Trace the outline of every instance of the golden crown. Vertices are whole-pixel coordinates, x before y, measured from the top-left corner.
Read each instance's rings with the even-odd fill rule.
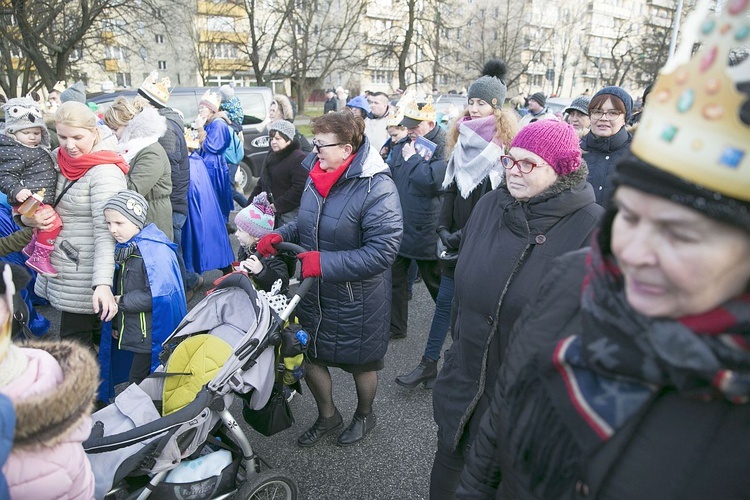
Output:
[[[431,95],[428,95],[422,102],[424,103],[421,109],[416,99],[408,101],[404,109],[404,117],[410,118],[421,121],[429,121],[436,122],[436,112],[433,106],[433,99]]]
[[[147,94],[151,98],[157,101],[162,105],[166,105],[171,93],[171,81],[169,77],[165,77],[158,81],[158,72],[154,69],[148,76],[141,85],[140,90]]]
[[[215,112],[219,110],[221,102],[221,100],[218,94],[210,91],[212,90],[207,90],[203,95],[201,99],[201,103],[206,103],[213,107],[213,111]]]
[[[750,3],[746,0],[729,0],[719,15],[710,15],[701,23],[701,17],[687,21],[700,28],[697,37],[701,44],[700,50],[689,60],[672,68],[670,62],[662,70],[655,84],[632,143],[632,151],[641,159],[659,168],[707,188],[737,199],[750,201],[750,123],[741,119],[740,110],[742,106],[750,107],[750,94],[739,91],[737,85],[741,81],[746,84],[750,79],[750,58],[739,64],[744,70],[730,72],[730,56],[732,49],[750,42]],[[693,40],[687,38],[679,51],[689,55]]]
[[[62,93],[66,88],[66,82],[64,81],[57,81],[54,86],[53,85],[52,91],[57,91],[58,93]]]
[[[184,136],[186,141],[186,145],[189,150],[196,150],[200,149],[200,144],[197,136],[197,132],[191,129],[185,129]]]

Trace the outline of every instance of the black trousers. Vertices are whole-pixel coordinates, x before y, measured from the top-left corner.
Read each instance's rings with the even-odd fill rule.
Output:
[[[134,383],[138,384],[144,380],[150,374],[151,364],[151,352],[146,353],[134,353],[131,368],[129,374],[129,383]]]
[[[101,337],[102,326],[102,322],[97,314],[79,314],[62,311],[61,315],[60,326],[60,337],[64,340],[68,339],[77,341],[93,350],[95,345],[99,345]]]
[[[392,268],[392,304],[391,327],[391,334],[400,335],[406,335],[408,322],[408,270],[413,259],[416,262],[419,269],[419,274],[431,295],[434,302],[436,300],[440,282],[440,270],[438,260],[420,260],[397,256]]]

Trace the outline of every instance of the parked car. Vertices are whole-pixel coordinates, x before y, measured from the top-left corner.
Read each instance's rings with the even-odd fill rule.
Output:
[[[554,97],[546,99],[546,105],[551,112],[564,114],[565,109],[569,107],[573,100],[573,98],[564,98]]]
[[[260,174],[263,162],[269,150],[269,141],[266,129],[269,122],[268,113],[273,97],[272,89],[265,87],[235,87],[235,94],[240,100],[244,111],[243,130],[245,157],[238,167],[235,182],[240,190],[248,194],[252,191]],[[192,127],[198,114],[198,105],[203,94],[209,89],[218,92],[218,87],[177,87],[171,95],[167,105],[183,113],[185,127]],[[88,97],[87,101],[96,103],[102,112],[119,96],[131,98],[137,94],[136,90],[127,90],[117,92],[96,94]]]

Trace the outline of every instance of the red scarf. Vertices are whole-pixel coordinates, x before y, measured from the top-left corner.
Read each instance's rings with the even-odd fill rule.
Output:
[[[57,156],[58,165],[64,177],[72,181],[78,180],[82,177],[93,167],[103,164],[115,164],[126,176],[129,170],[129,166],[122,156],[115,152],[110,150],[106,150],[88,153],[76,158],[71,157],[63,148],[59,148]]]
[[[348,168],[352,162],[355,156],[353,153],[339,168],[331,172],[327,172],[321,169],[319,159],[314,165],[309,174],[312,182],[317,190],[323,198],[326,198],[334,184],[335,184]]]

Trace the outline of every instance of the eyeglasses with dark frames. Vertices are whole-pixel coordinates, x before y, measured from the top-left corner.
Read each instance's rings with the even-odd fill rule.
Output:
[[[314,139],[311,142],[314,148],[315,148],[319,151],[324,148],[328,147],[337,146],[343,145],[345,143],[343,143],[321,144],[318,140]]]
[[[609,110],[605,111],[601,110],[595,110],[590,113],[590,117],[594,120],[599,120],[604,117],[611,121],[616,119],[624,113],[617,110]]]
[[[517,160],[512,157],[507,155],[500,156],[501,163],[506,170],[511,170],[515,166],[517,166],[520,172],[524,174],[528,174],[536,167],[545,165],[545,163],[538,164],[527,160]]]

